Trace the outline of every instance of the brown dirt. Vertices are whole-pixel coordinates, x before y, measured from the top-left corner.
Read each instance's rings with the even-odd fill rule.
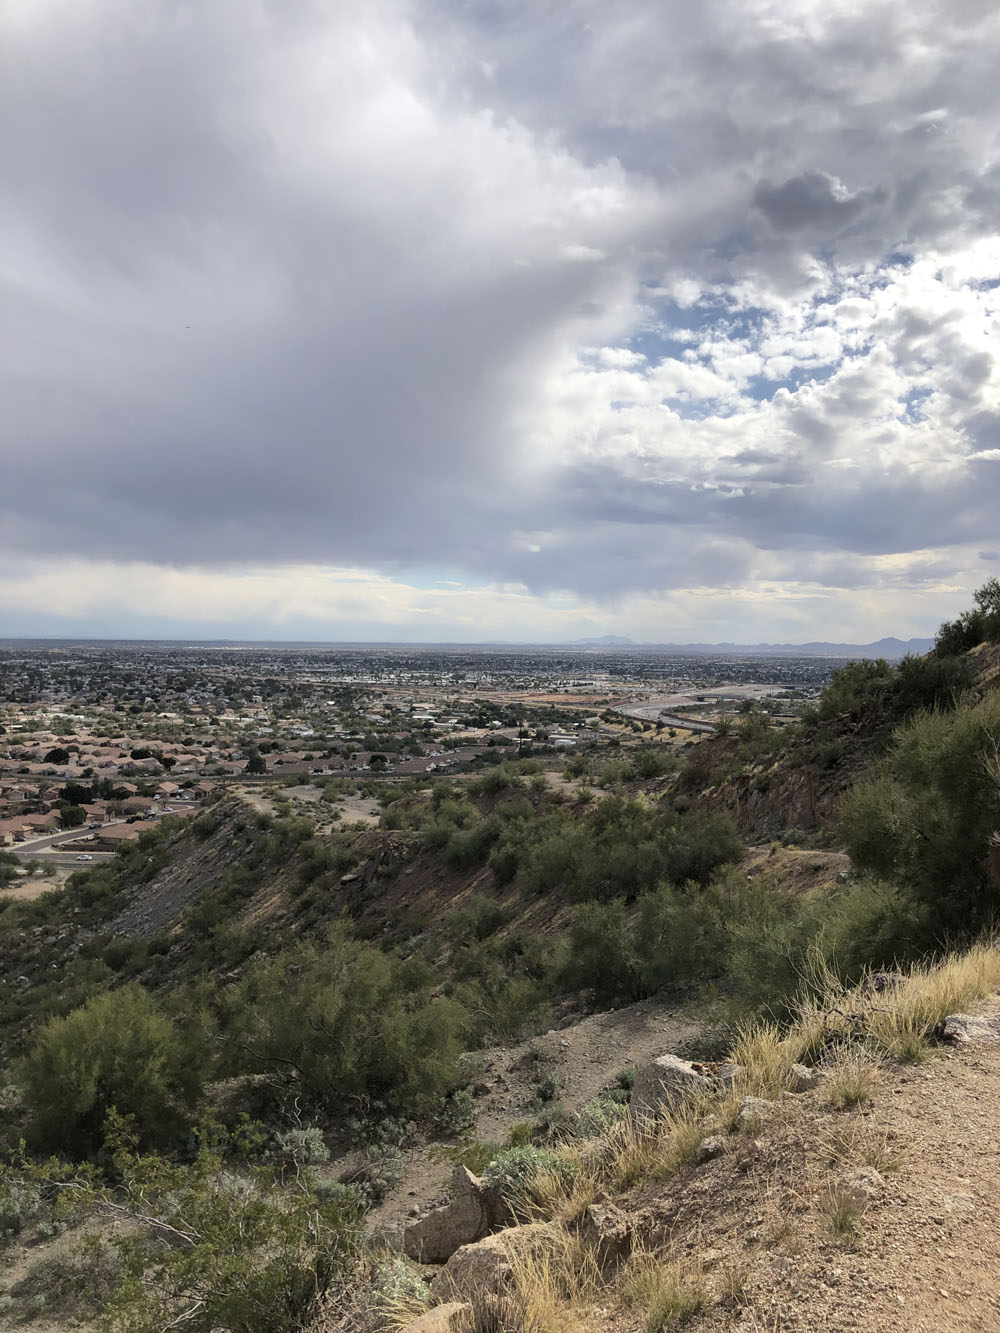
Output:
[[[64,887],[69,871],[62,867],[52,867],[44,876],[20,878],[8,888],[3,890],[3,897],[26,901],[32,901],[51,891],[60,890]]]
[[[835,889],[838,877],[851,871],[850,859],[846,853],[834,851],[763,846],[748,848],[740,866],[749,878],[763,877],[777,888],[794,895],[809,896],[825,894]]]
[[[862,1111],[835,1112],[825,1105],[822,1090],[785,1101],[777,1124],[754,1139],[734,1137],[731,1153],[664,1186],[639,1189],[630,1204],[658,1218],[673,1247],[693,1262],[709,1259],[708,1277],[735,1266],[744,1282],[745,1304],[732,1309],[717,1305],[691,1325],[692,1333],[769,1331],[779,1333],[997,1333],[1000,1322],[1000,1043],[938,1051],[927,1065],[893,1068],[884,1075],[871,1105]],[[873,1145],[901,1159],[896,1170],[883,1169],[884,1196],[861,1217],[859,1236],[846,1242],[832,1234],[821,1209],[824,1192],[843,1174],[864,1167]],[[614,1328],[634,1328],[634,1318]]]

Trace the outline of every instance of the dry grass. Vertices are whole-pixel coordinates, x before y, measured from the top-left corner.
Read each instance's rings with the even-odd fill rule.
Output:
[[[644,1333],[662,1333],[679,1327],[703,1310],[712,1298],[700,1267],[665,1258],[652,1252],[640,1252],[631,1258],[621,1281],[621,1296],[625,1305],[642,1310]]]
[[[555,1225],[552,1230],[552,1243],[527,1250],[511,1250],[508,1256],[512,1277],[512,1294],[520,1314],[524,1333],[588,1333],[595,1328],[589,1312],[604,1287],[601,1271],[591,1250],[575,1235]]]
[[[706,1135],[705,1118],[708,1102],[696,1101],[664,1113],[657,1121],[638,1121],[628,1117],[611,1128],[604,1140],[604,1158],[599,1169],[601,1177],[615,1189],[625,1189],[643,1179],[663,1180],[675,1174],[692,1161],[697,1148]]]
[[[741,1069],[733,1090],[738,1096],[755,1096],[772,1100],[791,1085],[791,1065],[802,1059],[807,1050],[808,1043],[795,1026],[785,1034],[774,1023],[762,1023],[740,1026],[729,1059]]]
[[[835,1110],[847,1110],[856,1109],[869,1103],[881,1077],[881,1071],[879,1059],[859,1048],[848,1048],[827,1066],[828,1072],[824,1085],[826,1100]]]
[[[932,964],[917,964],[901,975],[897,984],[880,990],[866,977],[857,987],[845,987],[824,963],[814,961],[793,1029],[804,1051],[834,1039],[865,1040],[893,1061],[925,1058],[933,1033],[950,1013],[966,1010],[1000,987],[1000,952],[991,940]]]
[[[857,1191],[843,1188],[832,1183],[821,1195],[818,1201],[818,1210],[832,1236],[843,1243],[852,1243],[860,1239],[862,1232],[861,1221],[866,1210],[866,1203]]]
[[[556,1171],[542,1171],[532,1179],[529,1188],[512,1200],[516,1215],[531,1221],[557,1220],[569,1225],[579,1219],[594,1200],[598,1192],[599,1184],[596,1174],[584,1168],[582,1155],[569,1146],[559,1150],[559,1155],[574,1162],[577,1169],[573,1174]]]
[[[838,1127],[824,1139],[824,1146],[831,1166],[849,1163],[870,1167],[884,1175],[899,1171],[908,1151],[886,1128],[871,1124],[867,1119],[849,1121]]]

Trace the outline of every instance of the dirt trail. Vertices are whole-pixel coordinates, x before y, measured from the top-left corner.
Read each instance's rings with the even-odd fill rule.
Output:
[[[803,1256],[775,1286],[773,1328],[783,1330],[829,1330],[913,1333],[989,1333],[1000,1330],[1000,1043],[972,1045],[940,1054],[927,1065],[893,1072],[870,1115],[905,1153],[900,1170],[888,1176],[884,1201],[865,1216],[863,1237],[857,1248],[846,1252],[833,1246]],[[990,1012],[1000,1013],[1000,1005],[994,1000]]]

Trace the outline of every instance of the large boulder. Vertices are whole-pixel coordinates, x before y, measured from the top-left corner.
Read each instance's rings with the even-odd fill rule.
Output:
[[[444,1263],[461,1247],[479,1239],[490,1229],[492,1213],[491,1193],[481,1180],[461,1165],[457,1165],[452,1177],[450,1202],[435,1209],[406,1228],[403,1234],[403,1251],[409,1257],[423,1263]]]
[[[512,1262],[551,1250],[556,1245],[556,1231],[550,1223],[534,1223],[507,1229],[471,1244],[464,1245],[454,1253],[430,1284],[431,1295],[437,1299],[458,1298],[480,1291],[494,1292],[508,1285],[512,1276]]]
[[[671,1054],[666,1054],[655,1058],[640,1067],[636,1072],[630,1103],[633,1114],[638,1118],[653,1118],[684,1103],[712,1093],[716,1086],[713,1080],[701,1073],[693,1063]]]

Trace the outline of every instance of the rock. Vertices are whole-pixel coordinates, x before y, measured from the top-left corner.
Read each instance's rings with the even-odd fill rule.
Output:
[[[634,1223],[629,1214],[612,1204],[592,1203],[586,1210],[579,1224],[579,1235],[592,1250],[598,1263],[602,1268],[611,1264],[619,1263],[628,1257],[632,1250],[634,1239]]]
[[[942,1034],[944,1039],[959,1044],[966,1044],[972,1042],[1000,1042],[1000,1017],[985,1018],[962,1014],[952,1014],[943,1021]]]
[[[721,1135],[712,1135],[702,1140],[695,1152],[694,1160],[696,1165],[702,1165],[723,1155],[727,1150],[727,1140]]]
[[[541,1253],[555,1245],[555,1232],[550,1224],[535,1223],[504,1230],[474,1243],[464,1245],[455,1252],[430,1284],[430,1294],[436,1298],[444,1298],[484,1291],[496,1291],[510,1283],[512,1257]]]
[[[692,1063],[670,1054],[656,1058],[636,1070],[630,1105],[634,1116],[653,1118],[670,1108],[696,1097],[713,1092],[713,1081],[699,1073]]]
[[[489,1228],[491,1221],[490,1193],[481,1180],[461,1165],[457,1165],[452,1178],[450,1203],[432,1211],[405,1229],[403,1236],[403,1251],[409,1257],[423,1263],[444,1263],[462,1246],[478,1240]]]
[[[733,1127],[741,1130],[755,1125],[772,1114],[777,1103],[757,1097],[750,1096],[741,1099]]]
[[[469,1304],[462,1302],[449,1302],[432,1309],[414,1321],[405,1325],[399,1333],[452,1333],[474,1312]]]
[[[740,1075],[744,1072],[744,1067],[730,1062],[724,1062],[717,1067],[714,1077],[723,1092],[731,1091]]]
[[[789,1075],[789,1091],[796,1093],[806,1092],[816,1087],[820,1081],[820,1076],[817,1071],[799,1063],[794,1063],[790,1066]]]
[[[852,1171],[840,1177],[837,1182],[837,1188],[839,1193],[850,1198],[860,1210],[864,1210],[881,1199],[885,1185],[884,1179],[878,1171],[870,1167]]]

